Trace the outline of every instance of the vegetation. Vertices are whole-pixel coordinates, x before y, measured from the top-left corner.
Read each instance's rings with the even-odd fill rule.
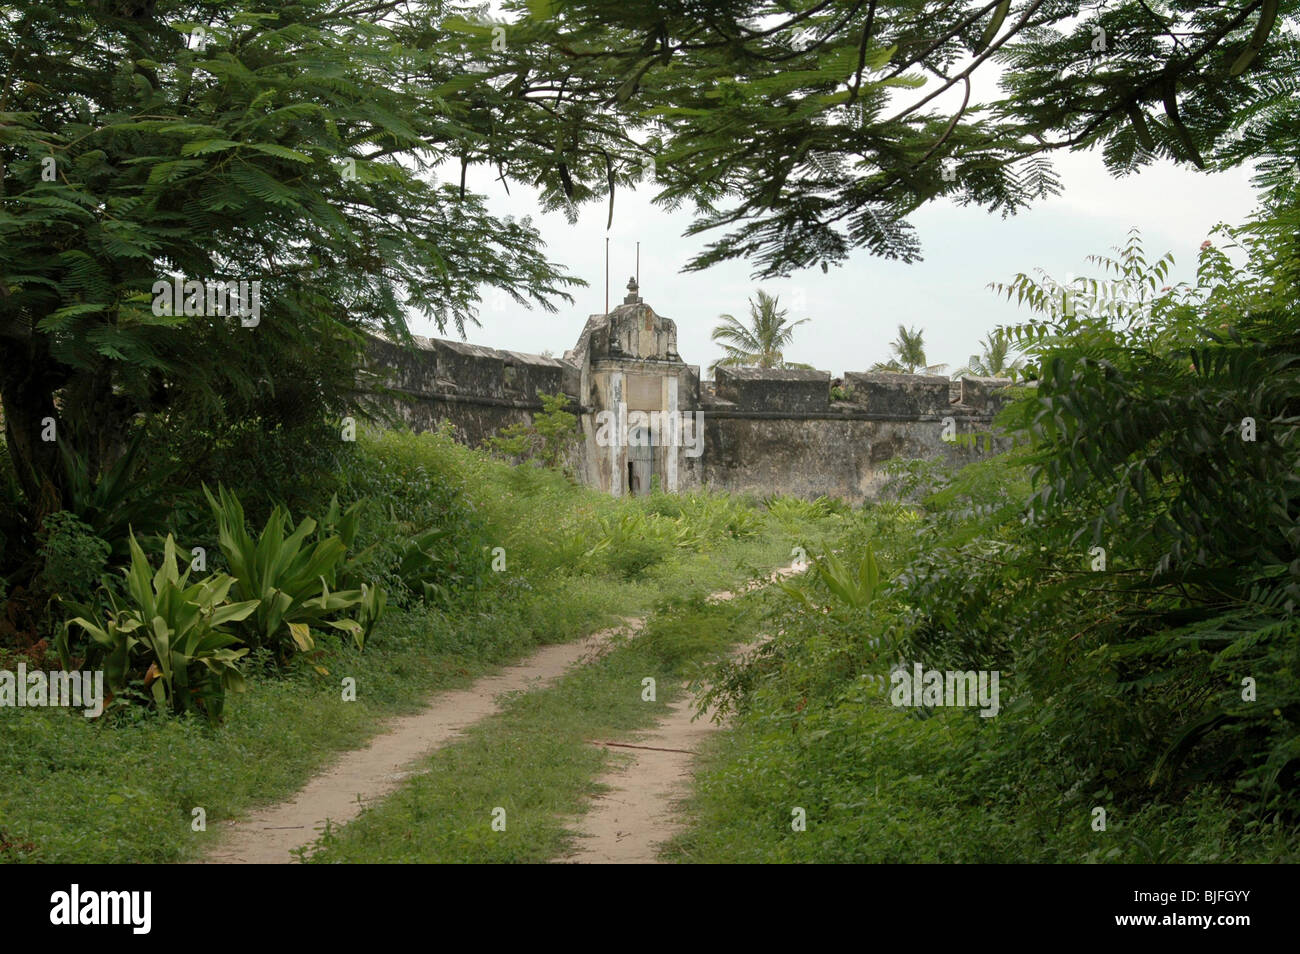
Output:
[[[527,460],[549,467],[567,467],[567,457],[578,441],[577,417],[566,409],[569,403],[569,397],[561,392],[554,394],[539,393],[538,397],[543,406],[542,410],[532,415],[532,421],[507,426],[489,439],[488,446],[509,460],[516,462]]]
[[[955,373],[954,378],[966,374],[977,376],[1015,379],[1021,372],[1024,366],[1023,359],[1013,357],[1013,349],[1007,334],[995,330],[986,335],[982,343],[982,355],[972,355],[966,367]]]
[[[941,364],[928,366],[925,351],[923,332],[919,329],[909,329],[900,323],[896,339],[891,345],[894,357],[885,362],[878,362],[872,365],[871,371],[879,371],[914,374],[919,373],[935,373],[941,371],[945,366]]]
[[[856,249],[909,262],[920,258],[921,241],[907,217],[936,196],[1009,215],[1061,190],[1050,157],[1059,150],[1099,150],[1111,171],[1121,176],[1163,159],[1203,168],[1223,168],[1258,159],[1262,176],[1280,182],[1294,165],[1298,49],[1288,29],[1300,7],[1294,0],[1224,4],[1119,0],[1096,9],[1038,0],[952,2],[827,0],[813,4],[758,4],[713,0],[681,5],[633,5],[607,0],[538,4],[516,0],[506,49],[489,58],[490,24],[467,24],[459,47],[481,76],[474,119],[480,130],[504,129],[536,88],[565,90],[564,101],[595,130],[609,110],[622,110],[626,138],[569,135],[562,155],[537,173],[549,208],[613,200],[616,189],[650,177],[664,206],[688,205],[696,213],[688,233],[713,236],[688,267],[701,270],[723,261],[744,260],[760,279],[845,262]],[[470,158],[512,170],[515,154],[532,157],[534,146],[484,136]],[[983,104],[964,99],[972,80],[997,69],[1002,91]],[[536,117],[525,128],[547,127]]]
[[[546,692],[529,695],[430,760],[430,773],[320,847],[317,860],[543,860],[570,844],[563,828],[606,760],[585,741],[645,726],[688,682],[733,717],[693,797],[694,826],[672,849],[682,860],[896,860],[989,861],[1295,861],[1300,853],[1300,184],[1297,172],[1300,0],[1218,4],[1121,0],[1095,10],[1044,0],[637,4],[607,0],[506,0],[501,24],[479,5],[401,0],[126,4],[54,0],[0,13],[0,666],[103,670],[111,695],[98,719],[61,708],[6,708],[0,755],[0,861],[168,861],[196,856],[207,837],[190,826],[197,806],[215,823],[292,791],[333,753],[361,743],[385,717],[537,647],[657,606],[646,633]],[[856,250],[913,262],[921,250],[908,216],[940,196],[1009,214],[1060,190],[1049,155],[1096,148],[1116,176],[1162,160],[1221,170],[1253,162],[1264,208],[1243,228],[1220,227],[1201,248],[1195,281],[1171,283],[1172,259],[1149,259],[1139,235],[1093,262],[1102,274],[1064,284],[1039,271],[992,286],[1032,315],[990,335],[970,371],[1015,374],[1019,387],[997,423],[1016,439],[1011,451],[953,474],[937,462],[896,462],[890,492],[870,506],[696,493],[615,500],[580,487],[564,472],[576,426],[564,395],[542,395],[543,411],[491,443],[500,460],[435,434],[378,429],[384,383],[360,359],[367,332],[407,342],[409,314],[461,331],[476,322],[482,286],[552,311],[580,281],[549,260],[532,222],[494,216],[464,182],[471,164],[540,187],[543,207],[569,213],[649,179],[662,206],[693,205],[692,234],[722,231],[687,268],[746,258],[761,279],[843,262]],[[798,322],[760,289],[747,322],[721,315],[722,365],[781,367]],[[912,666],[999,674],[1006,697],[996,710],[897,703],[889,684]],[[801,552],[812,556],[806,576],[715,606],[703,594],[750,580]],[[510,771],[516,792],[509,837],[483,843],[482,810]],[[922,331],[900,325],[885,371],[929,372]],[[971,76],[992,61],[1002,71],[999,97],[971,105]],[[716,661],[728,645],[761,631],[774,636],[750,663]],[[663,699],[645,707],[626,684],[648,673],[664,680]],[[461,181],[438,183],[432,167],[451,160]],[[953,113],[931,104],[946,92],[966,96]]]
[[[389,714],[417,709],[436,690],[464,685],[491,667],[516,659],[541,644],[571,639],[656,606],[665,592],[702,592],[734,586],[789,558],[791,529],[768,517],[761,504],[712,494],[615,499],[575,485],[553,469],[512,467],[456,443],[448,433],[361,432],[340,498],[346,503],[360,490],[392,489],[385,495],[327,509],[315,544],[309,530],[300,548],[263,549],[268,563],[281,568],[318,555],[319,541],[352,535],[342,515],[357,513],[353,555],[331,580],[341,588],[365,574],[392,588],[392,602],[360,652],[348,633],[317,632],[310,652],[296,646],[280,661],[265,646],[249,653],[261,599],[230,601],[236,583],[224,569],[195,583],[190,569],[179,572],[176,543],[165,543],[161,568],[136,544],[124,594],[101,589],[102,609],[77,613],[70,634],[88,633],[92,645],[73,652],[103,654],[114,697],[98,721],[64,708],[6,709],[0,762],[25,768],[0,774],[0,818],[11,848],[0,849],[0,861],[79,862],[172,861],[197,857],[222,823],[254,805],[287,797],[337,752],[362,745]],[[704,658],[735,636],[724,613],[699,610],[719,627],[704,643],[681,649],[691,630],[674,610],[652,631],[678,633],[646,644],[657,649],[615,656],[582,679],[586,690],[636,715],[613,715],[614,731],[642,724],[664,704],[627,706],[610,674],[622,668],[664,674],[664,699],[670,699],[690,660]],[[545,772],[574,786],[567,797],[577,800],[590,784],[566,762],[581,744],[581,709],[569,712],[567,729],[538,727],[561,757]],[[412,525],[442,531],[419,578],[431,585],[425,594],[399,580]],[[831,531],[844,516],[816,507],[797,531]],[[654,527],[654,560],[643,561],[623,549],[636,546],[635,527]],[[194,807],[204,807],[209,831],[192,831]],[[226,519],[234,513],[228,490],[213,497]],[[145,615],[166,621],[165,636],[138,623]],[[356,702],[344,702],[339,681],[356,680]],[[269,536],[251,537],[254,551],[278,538],[273,523]],[[505,550],[505,569],[493,570],[492,546]],[[582,755],[577,762],[595,771],[601,762]],[[249,657],[261,657],[268,665],[247,667]],[[0,649],[0,669],[14,666]]]
[[[125,698],[132,676],[138,676],[158,707],[180,713],[196,707],[216,722],[221,716],[227,690],[243,691],[243,679],[236,663],[249,650],[232,648],[240,641],[222,626],[240,621],[257,610],[257,601],[228,602],[226,597],[235,579],[221,573],[187,586],[190,571],[178,572],[175,542],[168,536],[162,565],[155,575],[133,536],[131,567],[125,571],[129,602],[121,606],[112,590],[105,589],[110,608],[107,623],[101,626],[97,612],[92,620],[79,615],[67,625],[80,627],[92,637],[101,658],[95,668],[102,668],[113,694]],[[61,656],[68,657],[67,642],[60,643]]]
[[[219,545],[233,576],[233,592],[236,598],[251,601],[256,608],[245,629],[250,647],[267,650],[282,663],[293,650],[308,651],[315,646],[309,623],[320,622],[351,635],[359,650],[365,645],[362,622],[339,615],[362,604],[362,590],[333,590],[343,572],[347,551],[359,531],[359,501],[340,514],[337,497],[332,500],[324,531],[308,546],[309,537],[317,530],[316,520],[305,518],[289,536],[284,535],[291,518],[284,508],[276,506],[257,540],[246,531],[243,509],[235,497],[219,487],[220,501],[204,488],[216,521]]]
[[[748,326],[729,314],[719,315],[723,323],[713,328],[712,339],[723,344],[724,356],[713,363],[711,370],[716,371],[717,367],[754,366],[762,368],[787,368],[808,366],[786,362],[782,354],[792,340],[796,327],[810,320],[806,318],[791,322],[787,321],[788,309],[778,308],[779,296],[771,296],[759,288],[756,301],[750,298],[750,314]]]
[[[1,17],[0,163],[5,183],[0,224],[0,396],[15,497],[4,500],[7,573],[23,536],[34,534],[46,512],[71,507],[78,489],[60,459],[71,455],[95,483],[115,466],[142,428],[181,434],[185,450],[200,434],[240,429],[251,444],[297,443],[320,418],[343,415],[353,399],[360,329],[386,329],[402,337],[408,312],[459,328],[474,320],[481,284],[551,310],[576,282],[545,259],[541,238],[529,224],[488,215],[479,198],[424,176],[427,161],[457,151],[473,132],[456,133],[451,116],[472,105],[473,93],[457,88],[464,72],[447,51],[426,49],[442,6],[381,1],[362,17],[346,2],[313,0],[268,12],[262,3],[148,5],[124,17],[114,4],[28,3]],[[244,283],[237,297],[226,295],[226,282]],[[190,472],[201,460],[181,455]]]
[[[766,630],[778,634],[752,666],[722,666],[711,698],[737,714],[736,729],[717,746],[694,799],[695,826],[673,848],[676,858],[700,861],[897,861],[955,861],[1122,862],[1292,861],[1300,856],[1300,727],[1297,545],[1300,361],[1293,250],[1277,247],[1279,229],[1294,229],[1295,213],[1283,209],[1221,236],[1245,254],[1242,267],[1208,241],[1201,251],[1197,282],[1161,286],[1171,260],[1149,261],[1136,234],[1116,255],[1096,258],[1110,276],[1079,282],[1077,302],[1050,280],[1020,277],[1002,289],[1027,303],[1037,315],[1007,334],[1026,348],[1033,383],[999,420],[1020,437],[1015,450],[952,475],[933,465],[899,467],[891,497],[856,514],[846,532],[816,556],[817,574],[766,595]],[[917,663],[927,670],[1000,672],[1002,699],[995,718],[972,708],[902,708],[891,691],[897,666],[908,672]],[[807,831],[791,830],[791,810],[807,811]]]

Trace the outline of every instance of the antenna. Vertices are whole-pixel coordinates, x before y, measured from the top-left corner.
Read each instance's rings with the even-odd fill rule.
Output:
[[[606,238],[605,261],[605,314],[609,314],[609,237]]]
[[[639,240],[636,244],[636,280],[639,287],[639,244]]]

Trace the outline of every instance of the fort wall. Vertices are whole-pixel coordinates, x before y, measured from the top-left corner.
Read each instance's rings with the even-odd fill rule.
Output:
[[[643,303],[631,282],[629,299],[609,314],[591,316],[577,346],[560,359],[416,336],[413,348],[375,337],[369,344],[370,369],[386,374],[396,415],[414,430],[428,430],[449,419],[459,440],[474,447],[507,425],[528,422],[542,407],[538,394],[563,392],[570,397],[569,410],[579,417],[572,463],[579,480],[615,495],[647,492],[654,483],[674,492],[704,486],[757,495],[832,496],[857,503],[875,496],[883,482],[882,464],[893,458],[940,458],[960,465],[1007,445],[991,433],[993,417],[1006,401],[1009,380],[868,372],[848,372],[834,401],[830,372],[806,369],[718,368],[715,382],[701,382],[698,366],[686,365],[676,353],[676,327]]]

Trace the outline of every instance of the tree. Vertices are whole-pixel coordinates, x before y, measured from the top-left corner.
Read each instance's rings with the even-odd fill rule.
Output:
[[[955,376],[959,376],[965,373],[977,376],[1015,378],[1023,367],[1025,363],[1023,359],[1012,359],[1010,341],[1001,330],[986,335],[982,343],[982,355],[971,355],[967,367],[958,371]]]
[[[906,217],[939,195],[1008,215],[1061,189],[1048,157],[1059,150],[1098,150],[1118,176],[1162,158],[1209,168],[1260,159],[1267,174],[1281,176],[1294,166],[1294,142],[1299,123],[1300,48],[1286,24],[1295,22],[1298,0],[1252,0],[1219,4],[1117,0],[1094,9],[1055,0],[824,0],[801,4],[710,0],[668,4],[629,4],[620,0],[510,0],[528,45],[512,48],[489,68],[498,101],[546,89],[572,126],[540,180],[555,207],[608,195],[652,162],[659,202],[671,208],[690,201],[697,211],[689,233],[718,235],[687,267],[700,270],[720,261],[746,259],[761,279],[843,262],[855,248],[911,262],[920,256],[920,243]],[[615,142],[585,143],[583,129],[608,109],[618,110],[635,156]],[[983,105],[971,100],[971,76],[1001,67],[1002,95]],[[490,98],[473,122],[489,124],[495,111]]]
[[[945,368],[943,364],[927,365],[922,331],[918,329],[909,329],[900,323],[898,327],[898,336],[891,346],[895,356],[886,362],[877,362],[872,366],[871,371],[880,371],[910,373],[935,373]]]
[[[546,259],[531,223],[490,215],[479,198],[429,175],[431,164],[469,152],[481,135],[460,122],[474,107],[456,56],[434,45],[442,4],[382,0],[360,8],[349,0],[311,0],[269,8],[259,2],[127,4],[57,0],[19,5],[0,14],[0,343],[0,408],[18,499],[8,501],[30,529],[69,497],[66,456],[83,461],[92,482],[119,456],[139,422],[162,419],[179,440],[231,430],[269,413],[336,414],[351,401],[362,329],[380,329],[404,338],[408,312],[431,318],[440,329],[475,321],[479,286],[496,285],[518,301],[553,310],[577,281]],[[601,141],[594,119],[585,126],[588,144]],[[515,156],[516,170],[528,175],[527,158]]]
[[[546,467],[565,469],[565,458],[576,441],[577,417],[566,409],[570,399],[562,392],[548,394],[539,392],[538,397],[544,408],[533,413],[531,422],[509,425],[487,440],[486,446],[515,463],[532,460]]]
[[[1235,794],[1293,814],[1300,753],[1300,693],[1289,666],[1300,645],[1296,608],[1300,603],[1300,447],[1294,436],[1300,416],[1300,247],[1300,212],[1291,206],[1270,208],[1242,229],[1217,228],[1201,247],[1195,282],[1165,283],[1172,256],[1149,259],[1136,233],[1113,255],[1093,256],[1103,275],[1066,285],[1021,275],[1000,289],[1036,314],[1008,332],[1028,353],[1037,386],[1013,407],[1010,428],[1031,440],[1034,490],[1025,514],[1038,539],[1053,536],[1068,548],[1105,548],[1124,540],[1120,566],[1110,566],[1105,587],[1075,572],[1072,585],[1052,588],[1054,601],[1086,589],[1088,601],[1105,600],[1104,614],[1083,629],[1093,645],[1050,635],[1041,673],[1093,672],[1123,692],[1124,710],[1139,713],[1132,731],[1120,726],[1096,736],[1071,730],[1086,763],[1127,736],[1149,754],[1143,797],[1156,785],[1206,778],[1232,780]],[[1034,690],[1035,699],[1065,715],[1062,724],[1078,726],[1077,700],[1091,697],[1085,686],[1065,684],[1054,696]],[[1224,250],[1236,248],[1246,261],[1238,266]],[[1035,732],[1055,721],[1045,715],[1034,720]]]
[[[783,350],[791,343],[795,328],[811,319],[805,318],[787,324],[788,309],[778,308],[779,296],[771,296],[761,289],[757,290],[757,301],[749,298],[750,314],[748,326],[729,314],[719,315],[723,323],[712,330],[712,340],[723,343],[724,357],[714,362],[710,370],[728,366],[755,366],[763,368],[807,367],[786,362],[783,357]]]

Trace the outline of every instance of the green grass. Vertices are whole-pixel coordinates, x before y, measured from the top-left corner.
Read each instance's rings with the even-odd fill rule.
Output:
[[[380,635],[363,655],[341,649],[314,658],[330,675],[300,664],[285,679],[252,678],[246,693],[231,697],[226,724],[214,729],[203,721],[144,714],[96,723],[71,710],[4,709],[0,743],[0,828],[9,843],[22,847],[0,852],[0,860],[46,862],[163,862],[194,858],[211,840],[219,823],[257,804],[279,800],[295,791],[336,752],[358,747],[377,730],[384,717],[418,708],[433,691],[462,686],[495,666],[520,657],[539,644],[571,639],[609,621],[622,604],[617,590],[584,587],[568,579],[551,590],[519,602],[451,619],[437,614],[405,614],[384,619]],[[191,832],[192,809],[205,809],[208,832]],[[342,678],[356,679],[357,701],[342,701]]]
[[[1040,791],[990,791],[987,767],[964,764],[978,717],[968,711],[941,710],[927,720],[892,707],[866,690],[852,711],[792,729],[787,719],[749,718],[708,742],[686,811],[690,826],[665,848],[665,859],[685,863],[1216,863],[1295,862],[1295,834],[1284,826],[1244,821],[1227,796],[1208,787],[1193,789],[1176,803],[1155,799],[1131,815],[1110,808],[1105,831],[1094,831],[1092,805],[1061,806],[1045,777]],[[792,808],[806,811],[806,831],[792,830]]]
[[[641,615],[666,596],[722,589],[788,562],[795,525],[767,517],[754,503],[709,493],[678,498],[613,499],[536,468],[504,466],[439,435],[365,434],[356,479],[377,494],[368,531],[372,538],[389,539],[436,524],[456,528],[460,552],[469,553],[480,543],[507,547],[507,573],[481,575],[450,609],[389,609],[362,655],[338,645],[297,661],[282,677],[250,674],[247,692],[229,697],[225,723],[215,729],[198,719],[161,717],[137,708],[89,721],[76,710],[0,709],[0,862],[168,862],[195,858],[210,846],[223,822],[290,795],[341,751],[362,746],[390,715],[416,710],[436,691],[459,687],[498,666],[521,658],[540,645],[574,639],[629,615]],[[587,560],[581,555],[600,539],[602,522],[624,521],[655,536],[655,558],[634,573],[623,572],[614,546]],[[583,678],[596,694],[627,657],[615,654]],[[697,532],[687,546],[666,545],[667,534],[687,525]],[[342,701],[341,679],[356,679],[357,702]],[[195,807],[205,809],[207,832],[190,829]],[[574,756],[589,780],[597,765],[583,752]],[[806,522],[831,525],[839,518],[811,511]],[[613,711],[610,731],[634,725]],[[649,718],[652,710],[629,706],[626,717]],[[576,733],[584,711],[579,704],[568,726]],[[537,746],[560,745],[559,738],[542,733]],[[0,660],[0,667],[13,669],[18,660]],[[553,771],[569,771],[556,759]]]
[[[569,674],[552,688],[517,695],[498,714],[470,728],[463,739],[434,753],[396,793],[342,828],[327,833],[319,841],[311,860],[319,863],[442,862],[544,862],[561,856],[574,843],[565,821],[583,811],[598,791],[596,778],[622,755],[588,743],[594,739],[627,739],[661,719],[699,664],[721,653],[749,629],[743,600],[708,605],[699,599],[679,599],[660,608],[638,638],[620,639],[602,658]],[[644,678],[656,679],[656,702],[642,701]],[[505,831],[492,830],[493,811],[505,808]]]

